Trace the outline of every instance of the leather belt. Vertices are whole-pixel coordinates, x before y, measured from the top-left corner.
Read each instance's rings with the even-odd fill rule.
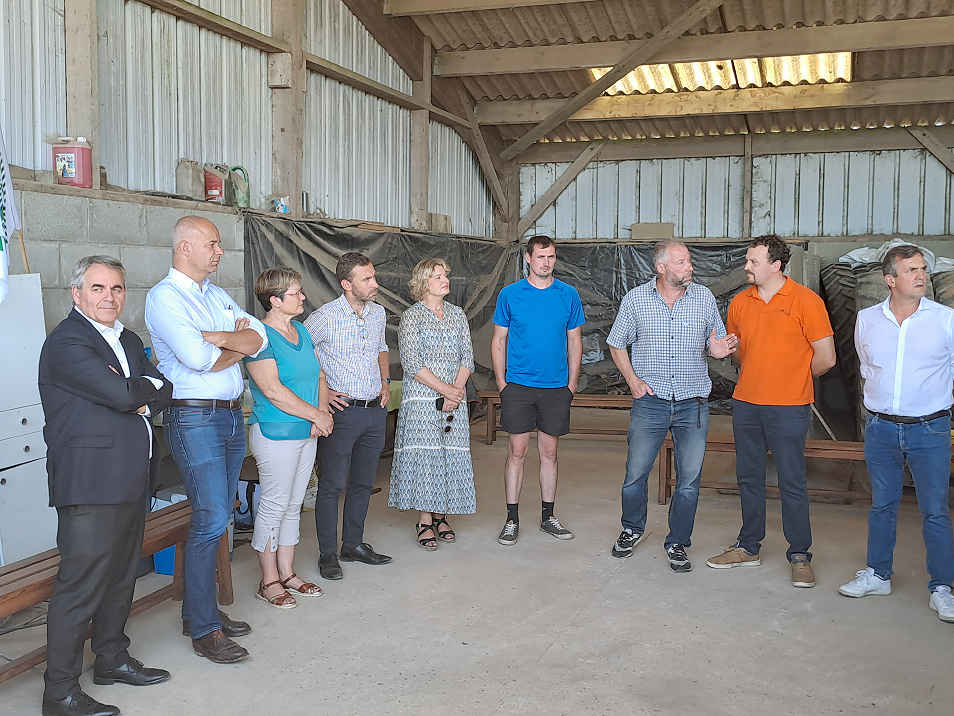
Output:
[[[917,424],[934,420],[943,417],[951,415],[951,409],[943,410],[927,415],[918,417],[904,416],[897,416],[875,412],[868,410],[870,414],[884,420],[897,424]]]
[[[351,406],[368,408],[378,406],[380,405],[380,397],[364,400],[351,398],[343,399]]]
[[[241,410],[243,407],[243,401],[241,397],[233,400],[205,399],[174,399],[170,402],[172,407],[184,407]]]

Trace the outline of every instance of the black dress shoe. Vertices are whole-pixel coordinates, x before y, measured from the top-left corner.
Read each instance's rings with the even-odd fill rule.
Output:
[[[249,652],[224,635],[223,630],[216,630],[198,639],[192,640],[194,650],[197,655],[202,656],[215,663],[230,664],[244,660],[249,656]]]
[[[51,699],[44,697],[42,701],[42,716],[119,716],[120,708],[98,702],[81,690],[62,699]]]
[[[110,670],[101,670],[94,668],[94,683],[98,685],[110,685],[118,682],[134,686],[152,685],[166,681],[170,678],[170,672],[161,669],[145,667],[142,663],[135,659],[130,657],[125,664]]]
[[[374,565],[382,565],[390,562],[392,557],[376,553],[370,545],[365,542],[355,547],[349,547],[343,544],[340,552],[341,560],[346,562],[357,561],[367,564]]]
[[[343,578],[343,573],[336,554],[331,554],[327,555],[320,555],[318,562],[320,576],[325,579],[332,580],[339,580]]]
[[[250,633],[251,629],[250,625],[244,622],[231,620],[227,614],[220,610],[218,612],[222,627],[222,631],[228,638],[233,638],[246,635]],[[183,625],[182,632],[183,636],[191,636],[190,625],[191,623],[189,619],[183,619]]]

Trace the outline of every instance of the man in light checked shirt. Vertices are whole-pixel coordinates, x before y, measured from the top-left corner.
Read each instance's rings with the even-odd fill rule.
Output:
[[[381,565],[391,561],[391,557],[377,553],[364,540],[364,526],[379,459],[385,443],[386,406],[390,395],[388,347],[385,341],[385,310],[374,301],[378,290],[375,270],[369,258],[354,251],[342,255],[336,267],[336,275],[344,294],[314,311],[304,322],[317,350],[328,390],[320,390],[320,396],[329,396],[325,405],[319,400],[319,409],[331,413],[334,421],[333,434],[320,440],[320,477],[315,507],[316,526],[319,545],[319,575],[326,579],[343,579],[343,572],[338,561],[338,506],[340,494],[347,488],[343,513],[340,557],[342,561]]]
[[[677,483],[669,510],[669,532],[664,544],[671,569],[675,572],[688,572],[692,568],[685,549],[690,546],[695,516],[709,420],[707,401],[712,385],[708,372],[706,353],[719,360],[735,352],[739,339],[726,331],[711,290],[692,281],[693,269],[688,249],[681,241],[665,240],[656,245],[654,255],[656,278],[629,291],[622,300],[619,313],[607,339],[614,362],[634,395],[627,438],[628,448],[625,477],[622,488],[622,531],[612,550],[613,557],[628,558],[644,535],[647,521],[648,477],[666,435],[671,430],[674,442]],[[626,351],[632,345],[631,359]]]

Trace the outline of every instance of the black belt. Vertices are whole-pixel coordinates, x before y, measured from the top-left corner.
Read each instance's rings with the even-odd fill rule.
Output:
[[[343,398],[348,405],[367,408],[379,406],[380,404],[380,397],[365,400],[350,398]]]
[[[170,402],[172,407],[184,407],[240,410],[244,407],[242,398],[231,400],[207,399],[174,399]]]
[[[931,421],[943,417],[950,416],[952,410],[946,409],[927,415],[918,417],[902,416],[897,416],[875,412],[868,410],[870,414],[883,420],[898,424],[916,424]]]

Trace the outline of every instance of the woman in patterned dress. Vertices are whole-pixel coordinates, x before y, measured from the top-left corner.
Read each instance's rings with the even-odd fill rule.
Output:
[[[445,518],[449,514],[473,514],[476,510],[465,385],[474,367],[469,324],[461,308],[443,301],[450,289],[449,266],[442,259],[428,259],[417,264],[409,282],[412,297],[418,301],[404,312],[399,327],[399,348],[404,375],[402,401],[397,423],[388,506],[418,510],[417,537],[420,547],[428,551],[436,550],[440,542],[453,542],[456,536]]]

